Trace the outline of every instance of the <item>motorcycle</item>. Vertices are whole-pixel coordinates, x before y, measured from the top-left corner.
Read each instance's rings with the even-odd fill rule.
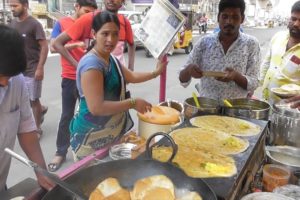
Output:
[[[199,22],[198,24],[199,30],[199,34],[201,34],[203,32],[205,35],[207,31],[207,22]]]

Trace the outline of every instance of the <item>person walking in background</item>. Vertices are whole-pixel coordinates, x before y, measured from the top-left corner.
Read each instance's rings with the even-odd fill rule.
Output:
[[[293,5],[291,9],[291,16],[288,23],[288,30],[279,32],[275,34],[271,41],[269,50],[267,54],[261,67],[261,71],[260,80],[262,85],[262,96],[264,100],[272,104],[277,102],[282,99],[271,92],[271,89],[280,87],[286,84],[295,84],[300,86],[300,67],[299,69],[300,61],[300,1],[296,1]]]
[[[199,33],[201,34],[202,32],[206,33],[207,32],[207,28],[208,18],[207,18],[205,13],[203,13],[200,18],[200,15],[198,19]]]
[[[76,160],[81,159],[90,154],[112,143],[121,135],[125,133],[134,125],[129,114],[129,109],[134,109],[142,113],[151,110],[151,104],[140,98],[125,99],[126,83],[140,83],[157,77],[167,65],[167,61],[159,60],[155,70],[151,72],[133,72],[122,65],[111,53],[117,44],[119,39],[120,24],[117,15],[107,11],[104,11],[97,14],[94,18],[92,23],[93,35],[96,39],[88,52],[80,61],[78,65],[76,82],[80,97],[79,111],[75,115],[70,124],[71,140],[71,146]]]
[[[24,49],[24,42],[20,34],[15,30],[4,25],[0,25],[0,104],[0,158],[1,162],[0,169],[0,192],[5,190],[6,181],[7,179],[11,161],[11,156],[5,153],[4,149],[7,148],[13,149],[15,144],[16,137],[17,137],[21,147],[29,159],[46,169],[46,166],[41,149],[37,135],[35,123],[29,100],[28,93],[23,76],[21,73],[25,71],[26,67],[26,57]],[[48,178],[43,176],[42,174],[36,173],[39,185],[49,190],[55,186]]]
[[[68,41],[73,40],[78,40],[83,41],[89,45],[93,38],[91,38],[91,29],[93,17],[100,11],[96,11],[98,12],[89,13],[83,16],[79,19],[67,30],[59,35],[54,42],[54,46],[57,52],[58,52],[67,60],[74,66],[77,66],[78,62],[73,58],[64,46]],[[125,41],[128,45],[128,68],[133,71],[134,69],[135,48],[132,29],[129,20],[125,16],[118,14],[118,18],[120,23],[119,41],[113,53],[117,57],[122,65],[126,66],[125,61],[119,58],[124,58],[124,47]],[[105,9],[116,14],[121,7],[125,0],[104,0]]]
[[[76,67],[71,64],[63,57],[61,57],[62,75],[61,73],[62,79],[61,85],[62,89],[62,110],[61,117],[59,123],[56,141],[56,151],[55,155],[53,159],[48,165],[48,169],[52,172],[57,171],[65,160],[68,149],[70,145],[70,135],[69,128],[70,122],[74,114],[77,99],[79,99],[78,92],[76,86]],[[56,37],[61,33],[68,29],[79,17],[88,12],[92,12],[97,9],[97,5],[95,0],[77,0],[74,6],[75,11],[73,15],[69,17],[65,17],[56,22],[53,29],[51,36],[50,45],[50,50],[53,54],[57,51],[53,48],[53,43]],[[86,51],[84,43],[81,41],[69,41],[65,46],[69,51],[73,58],[78,62],[85,52]]]
[[[44,113],[48,110],[40,104],[40,100],[42,89],[42,81],[44,77],[44,65],[46,61],[48,53],[48,43],[45,36],[45,33],[40,23],[28,13],[29,5],[28,0],[9,0],[9,4],[13,15],[16,18],[12,20],[9,26],[17,30],[24,39],[25,43],[25,49],[27,61],[27,66],[25,71],[23,72],[25,79],[26,84],[28,88],[29,92],[30,101],[33,112],[38,130],[40,136],[42,132],[41,126],[43,113]]]
[[[180,72],[179,79],[182,85],[186,88],[190,83],[192,78],[200,79],[197,88],[200,96],[220,100],[230,98],[246,98],[249,92],[254,91],[257,87],[259,83],[258,78],[259,69],[261,58],[259,43],[257,39],[240,31],[240,26],[243,22],[245,17],[245,4],[244,0],[220,0],[219,5],[218,21],[219,23],[220,31],[217,33],[207,35],[198,40],[189,56],[186,64]],[[214,78],[203,76],[203,71],[212,71],[223,72],[223,76]]]

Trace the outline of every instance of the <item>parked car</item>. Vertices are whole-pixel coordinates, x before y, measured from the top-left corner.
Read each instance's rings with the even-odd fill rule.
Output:
[[[133,11],[120,11],[117,13],[124,15],[130,22],[132,29],[133,33],[138,29],[141,24],[142,21],[144,16],[142,13],[143,12]],[[137,47],[143,47],[143,45],[141,41],[134,35],[134,42]],[[125,48],[125,52],[127,49],[127,45]]]

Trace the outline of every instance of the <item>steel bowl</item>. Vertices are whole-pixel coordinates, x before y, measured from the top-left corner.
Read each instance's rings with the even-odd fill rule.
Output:
[[[190,97],[184,101],[184,115],[186,119],[189,119],[197,116],[211,114],[221,114],[221,108],[216,100],[204,97],[197,97],[200,105],[200,108],[197,108],[193,97]]]
[[[224,104],[223,110],[223,114],[228,116],[235,117],[242,117],[255,119],[262,120],[267,120],[269,119],[270,105],[266,102],[253,99],[243,98],[239,98],[241,99],[228,99],[229,103],[231,103],[233,107],[229,107],[225,105]]]
[[[300,155],[300,148],[298,148],[290,146],[276,146],[276,147],[278,150],[278,152],[265,150],[268,160],[268,162],[274,164],[278,164],[284,166],[288,168],[293,172],[297,172],[300,171],[300,158],[292,155]],[[279,152],[288,152],[288,154],[282,153]]]
[[[171,101],[167,101],[159,103],[159,106],[166,106],[171,107],[175,109],[181,113],[182,115],[184,111],[184,109],[182,103],[179,102],[175,100],[169,100]]]
[[[272,114],[270,117],[270,133],[269,142],[274,145],[286,145],[295,147],[300,148],[300,113],[298,109],[291,109],[289,104],[274,104],[272,108]]]

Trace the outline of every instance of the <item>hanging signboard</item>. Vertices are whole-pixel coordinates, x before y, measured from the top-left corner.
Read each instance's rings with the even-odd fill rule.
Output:
[[[169,44],[173,42],[173,38],[177,33],[184,23],[185,19],[184,15],[178,10],[167,0],[156,0],[149,11],[148,11],[141,24],[141,25],[135,32],[136,37],[138,38],[151,53],[153,57],[158,58],[168,50],[167,48]]]
[[[132,3],[137,4],[152,4],[153,2],[153,0],[132,0]]]

